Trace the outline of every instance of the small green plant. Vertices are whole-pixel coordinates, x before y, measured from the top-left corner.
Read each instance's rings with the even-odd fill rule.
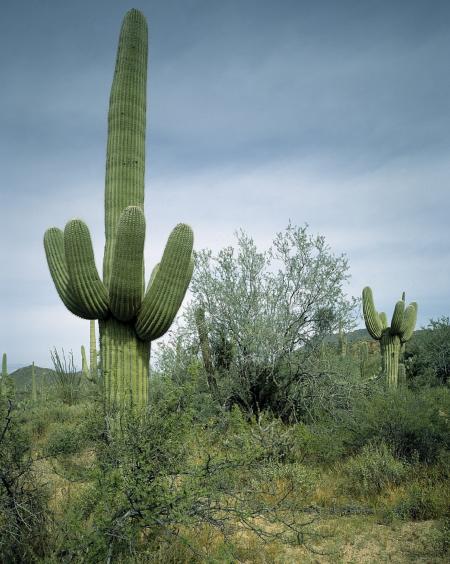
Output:
[[[79,398],[81,387],[82,373],[78,371],[75,365],[72,352],[70,352],[67,359],[63,349],[61,355],[60,355],[55,347],[53,351],[50,352],[54,368],[54,382],[57,395],[62,402],[72,406]]]
[[[435,483],[426,479],[412,481],[395,510],[401,518],[416,521],[422,521],[442,518],[448,508],[450,501],[450,497],[447,490],[447,496],[445,493],[446,489],[446,485],[441,483]]]
[[[394,456],[391,449],[384,443],[378,444],[368,444],[364,446],[360,453],[347,460],[341,467],[341,473],[344,478],[343,488],[348,494],[359,496],[367,496],[376,495],[382,492],[386,487],[400,484],[407,478],[410,471],[409,466]]]

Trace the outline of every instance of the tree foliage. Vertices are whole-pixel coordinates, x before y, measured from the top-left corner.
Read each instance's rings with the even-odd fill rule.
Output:
[[[343,255],[335,256],[323,237],[310,235],[306,226],[298,227],[289,224],[285,231],[278,233],[267,251],[259,251],[253,239],[243,231],[238,232],[236,248],[226,247],[215,255],[208,249],[196,253],[196,267],[191,286],[193,301],[187,313],[188,325],[193,326],[193,310],[199,306],[205,310],[212,353],[222,384],[225,404],[237,403],[251,414],[269,408],[278,410],[291,386],[302,378],[304,360],[317,350],[324,336],[337,331],[339,327],[350,328],[354,323],[356,300],[347,298],[344,289],[349,278],[347,258]],[[230,376],[226,382],[223,377],[224,371]]]

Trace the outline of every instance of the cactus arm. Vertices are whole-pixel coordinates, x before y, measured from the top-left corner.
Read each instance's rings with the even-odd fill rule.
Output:
[[[402,299],[396,303],[393,314],[391,322],[391,334],[400,334],[402,326],[405,308],[405,303]]]
[[[159,268],[149,289],[144,298],[136,323],[136,330],[139,337],[143,340],[153,340],[163,335],[169,328],[182,302],[192,275],[192,260],[193,234],[191,228],[185,224],[179,224],[173,230],[168,239]]]
[[[152,284],[159,269],[160,263],[157,263],[152,270],[148,284],[146,289],[146,293],[148,292]]]
[[[124,19],[120,34],[113,82],[110,95],[108,119],[108,133],[105,186],[105,233],[106,237],[103,270],[105,285],[109,287],[117,227],[121,213],[127,206],[144,206],[145,140],[146,118],[147,52],[147,25],[144,17],[138,10],[130,10]]]
[[[364,287],[362,295],[363,309],[363,313],[367,330],[374,339],[379,340],[381,337],[383,328],[382,323],[378,314],[375,308],[373,298],[372,291],[370,287]]]
[[[99,277],[95,263],[93,249],[89,231],[85,223],[80,220],[72,220],[67,223],[64,233],[64,245],[70,280],[72,284],[75,295],[89,319],[106,318],[108,314],[108,293],[103,283]]]
[[[194,268],[195,263],[194,262],[193,252],[191,252],[191,255],[186,275],[185,281],[184,296],[186,293],[188,288],[193,274]]]
[[[109,290],[110,308],[115,317],[122,321],[129,321],[135,316],[141,305],[143,290],[143,258],[145,235],[145,219],[142,210],[135,206],[130,206],[123,211],[120,218],[116,236],[116,243],[114,249],[111,276]]]
[[[404,343],[410,339],[414,331],[417,318],[417,313],[418,307],[416,302],[412,302],[406,309],[403,317],[403,321],[400,333],[401,342]]]
[[[387,316],[385,312],[382,312],[377,315],[379,315],[379,319],[382,327],[382,330],[386,329],[388,326]]]
[[[74,314],[82,318],[88,318],[88,313],[81,307],[76,298],[70,283],[70,279],[64,249],[64,237],[63,232],[59,229],[54,227],[47,230],[44,236],[44,245],[47,261],[51,276],[58,294],[66,307],[70,311]]]

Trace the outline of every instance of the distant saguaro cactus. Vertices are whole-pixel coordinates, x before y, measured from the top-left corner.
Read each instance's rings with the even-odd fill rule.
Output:
[[[367,341],[362,341],[359,346],[359,352],[360,370],[360,374],[362,378],[365,378],[367,374],[367,366],[369,358],[369,349]]]
[[[90,378],[90,373],[89,366],[88,366],[85,348],[82,344],[81,348],[82,368],[82,372],[83,376],[86,380]]]
[[[383,365],[383,371],[386,376],[387,385],[392,388],[396,388],[398,384],[399,359],[401,346],[410,339],[414,331],[417,315],[417,304],[413,301],[406,309],[404,299],[398,301],[395,307],[390,326],[388,326],[385,312],[379,313],[375,309],[371,287],[365,287],[362,294],[363,307],[363,311],[366,327],[372,337],[380,342],[380,347]]]
[[[36,383],[35,364],[33,360],[32,367],[32,402],[35,403],[37,402],[37,388]]]
[[[341,357],[346,357],[347,349],[347,337],[343,330],[342,325],[339,326],[338,341],[338,345],[339,353]]]
[[[7,357],[6,353],[3,353],[2,360],[2,369],[0,383],[0,396],[2,396],[6,395],[7,391],[7,381],[8,377],[7,368]]]
[[[207,377],[208,386],[213,396],[216,397],[218,392],[215,370],[213,364],[205,316],[205,310],[200,306],[195,309],[195,319],[200,345],[201,353]]]
[[[103,383],[108,411],[130,407],[141,408],[147,404],[150,354],[150,342],[162,336],[169,328],[181,304],[192,276],[193,267],[192,252],[194,235],[187,224],[178,224],[171,233],[158,268],[146,291],[144,291],[144,264],[143,255],[145,234],[144,199],[147,59],[147,26],[144,16],[134,8],[126,14],[121,29],[114,76],[109,103],[105,193],[105,246],[102,281],[97,271],[89,230],[85,223],[77,218],[68,222],[63,232],[55,226],[46,231],[44,242],[49,269],[59,295],[68,309],[81,318],[99,320],[101,360]]]

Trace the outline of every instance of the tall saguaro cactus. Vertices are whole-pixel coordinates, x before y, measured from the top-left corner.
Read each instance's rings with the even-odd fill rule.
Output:
[[[106,239],[103,266],[103,281],[97,272],[89,230],[82,220],[76,219],[67,222],[64,232],[54,227],[46,231],[44,242],[49,269],[59,295],[66,306],[72,313],[84,319],[99,319],[101,360],[103,383],[108,409],[145,406],[147,402],[150,352],[150,342],[162,336],[169,328],[184,298],[193,270],[192,250],[193,246],[193,232],[187,224],[178,224],[170,235],[160,263],[145,292],[143,255],[145,234],[144,195],[147,59],[147,26],[144,16],[134,8],[125,15],[121,30],[109,106],[105,191],[105,231]]]
[[[402,345],[410,339],[413,333],[417,317],[417,305],[414,301],[406,308],[404,298],[396,303],[390,326],[388,326],[385,312],[379,313],[375,309],[371,287],[365,287],[362,294],[363,307],[363,311],[366,327],[371,336],[380,342],[380,346],[383,366],[383,371],[386,375],[387,383],[390,388],[396,388],[398,384],[399,358]]]

